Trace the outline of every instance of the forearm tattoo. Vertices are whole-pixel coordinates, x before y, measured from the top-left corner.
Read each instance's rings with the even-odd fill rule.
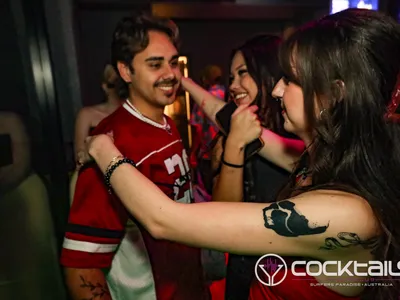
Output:
[[[104,285],[103,285],[99,283],[94,284],[90,281],[87,281],[83,276],[79,276],[82,282],[80,286],[81,288],[89,290],[92,294],[90,298],[83,298],[80,300],[94,300],[103,299],[103,297],[111,296],[110,295],[110,293],[106,284]]]
[[[290,201],[282,201],[280,202],[274,203],[268,206],[263,209],[264,225],[267,228],[274,230],[278,234],[282,236],[291,237],[296,237],[304,235],[311,235],[324,233],[328,229],[329,224],[323,226],[319,226],[316,224],[309,224],[309,220],[304,216],[295,210],[295,204]]]
[[[378,238],[374,237],[366,240],[362,240],[356,233],[344,232],[340,232],[336,238],[332,237],[325,239],[325,245],[320,247],[319,249],[324,250],[334,250],[342,248],[347,248],[356,246],[360,246],[365,249],[369,249],[374,250],[378,245]]]

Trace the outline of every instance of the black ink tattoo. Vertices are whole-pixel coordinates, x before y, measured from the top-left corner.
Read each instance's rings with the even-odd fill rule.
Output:
[[[366,240],[361,240],[361,238],[355,233],[344,232],[340,232],[337,236],[337,238],[330,237],[325,239],[325,245],[319,248],[321,250],[335,250],[339,248],[348,248],[354,246],[361,246],[365,249],[374,249],[377,247],[378,243],[378,238],[374,237]]]
[[[309,221],[306,217],[300,214],[294,209],[295,205],[293,202],[287,201],[283,201],[274,203],[267,207],[263,208],[264,226],[267,228],[274,230],[278,234],[282,236],[291,237],[296,237],[304,235],[310,235],[319,234],[325,232],[329,225],[323,226],[318,226],[315,224],[312,226],[310,226]]]
[[[90,290],[92,293],[92,294],[91,298],[83,298],[80,300],[90,300],[101,299],[106,296],[110,296],[110,293],[107,286],[104,286],[99,283],[93,284],[92,282],[85,280],[86,279],[82,276],[80,276],[82,283],[80,286],[81,288],[90,289]]]

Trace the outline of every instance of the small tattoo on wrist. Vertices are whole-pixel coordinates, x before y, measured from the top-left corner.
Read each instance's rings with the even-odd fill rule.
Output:
[[[204,97],[201,102],[201,106],[200,104],[201,108],[204,108],[206,100]]]

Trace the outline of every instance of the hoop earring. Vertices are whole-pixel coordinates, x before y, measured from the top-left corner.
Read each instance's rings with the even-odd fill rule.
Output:
[[[322,117],[322,115],[326,110],[327,109],[322,109],[320,112],[320,117]]]

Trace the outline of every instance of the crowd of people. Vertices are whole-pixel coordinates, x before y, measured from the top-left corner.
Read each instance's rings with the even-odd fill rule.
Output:
[[[296,299],[399,299],[400,285],[393,273],[378,276],[368,268],[370,261],[392,262],[396,265],[400,258],[398,240],[400,204],[400,133],[398,107],[400,100],[400,24],[380,12],[360,9],[348,9],[305,24],[283,38],[269,34],[261,34],[250,38],[230,52],[229,84],[224,87],[223,72],[216,66],[205,67],[200,84],[182,75],[179,66],[178,29],[172,21],[141,15],[120,19],[113,34],[111,65],[106,67],[102,86],[107,98],[107,103],[80,111],[76,124],[76,153],[77,171],[71,191],[73,196],[61,257],[67,285],[72,299],[91,299],[196,300],[217,299],[210,288],[209,272],[223,273],[226,280],[223,297],[228,300]],[[185,149],[175,124],[164,112],[165,107],[173,103],[180,87],[189,93],[195,105],[191,119],[196,138],[191,149]],[[257,273],[257,263],[264,254],[279,255],[288,267]],[[229,131],[219,127],[217,115],[229,101],[238,106],[230,117]],[[205,267],[203,249],[219,253],[223,271]],[[304,267],[292,267],[298,261],[334,262],[322,274]],[[356,261],[364,270],[353,276],[340,271],[340,265],[348,266]],[[246,156],[246,147],[259,138],[263,145],[254,155]],[[123,100],[115,87],[118,80],[128,90],[128,97]],[[272,276],[283,277],[282,282],[276,285],[266,284]],[[306,274],[302,281],[296,278],[301,271]],[[229,257],[225,267],[225,254]]]

